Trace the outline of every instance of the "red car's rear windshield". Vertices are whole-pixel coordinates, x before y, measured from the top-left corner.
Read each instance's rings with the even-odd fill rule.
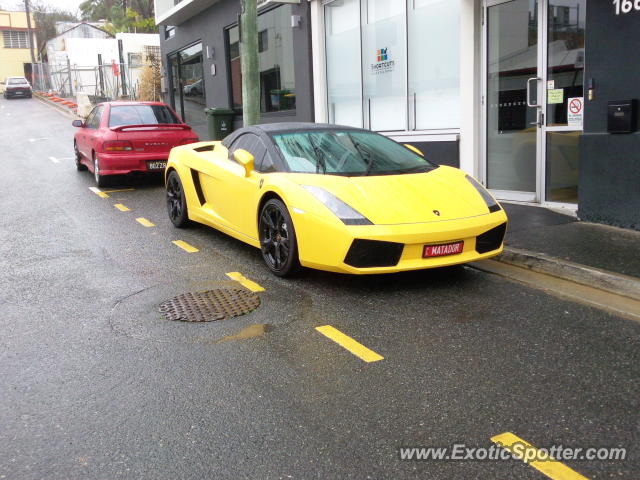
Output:
[[[112,106],[109,119],[109,127],[114,127],[131,125],[177,124],[181,122],[171,110],[165,106],[161,105],[124,105],[122,106]]]

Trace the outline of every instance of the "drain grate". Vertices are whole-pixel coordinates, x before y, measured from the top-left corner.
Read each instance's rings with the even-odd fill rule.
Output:
[[[246,290],[236,289],[215,289],[206,291],[181,294],[161,304],[158,309],[169,320],[191,322],[207,322],[221,320],[246,314],[256,309],[260,303],[259,297],[254,293]]]

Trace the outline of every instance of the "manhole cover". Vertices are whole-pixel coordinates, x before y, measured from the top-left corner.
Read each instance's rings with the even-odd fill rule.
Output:
[[[161,304],[159,310],[169,320],[191,322],[207,322],[221,320],[246,314],[256,309],[260,303],[259,297],[255,294],[246,290],[234,289],[215,289],[206,291],[181,294]]]

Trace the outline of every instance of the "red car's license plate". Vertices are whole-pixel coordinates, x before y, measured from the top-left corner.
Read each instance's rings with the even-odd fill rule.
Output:
[[[453,255],[457,254],[462,253],[464,245],[464,241],[459,241],[461,242],[456,242],[447,244],[433,245],[425,245],[423,251],[423,258],[435,257],[442,256]]]
[[[151,161],[147,163],[147,168],[150,170],[154,170],[165,169],[166,167],[166,161]]]

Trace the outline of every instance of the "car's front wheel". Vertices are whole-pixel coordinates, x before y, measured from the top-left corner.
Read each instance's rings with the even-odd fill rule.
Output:
[[[186,199],[181,181],[177,172],[175,170],[170,172],[167,178],[166,192],[167,208],[169,217],[174,226],[178,228],[183,228],[187,226],[189,222],[188,217],[188,213]]]
[[[274,274],[282,277],[294,274],[300,270],[296,235],[291,217],[285,204],[281,200],[273,198],[267,201],[262,208],[259,217],[259,236],[263,258],[268,267]]]
[[[99,162],[97,155],[96,155],[94,151],[93,155],[93,159],[94,173],[95,180],[98,187],[103,187],[107,186],[108,182],[106,177],[100,173]]]
[[[75,141],[74,142],[75,164],[78,171],[82,171],[87,170],[87,166],[82,163],[82,157],[77,147],[77,145]]]

